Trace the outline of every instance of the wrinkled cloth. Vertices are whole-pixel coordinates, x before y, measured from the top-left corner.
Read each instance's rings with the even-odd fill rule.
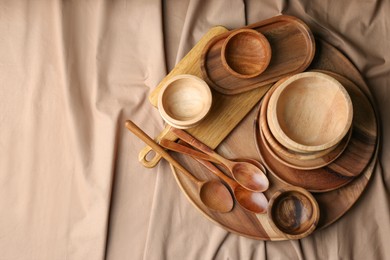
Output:
[[[5,1],[0,2],[0,259],[385,259],[390,257],[390,119],[390,15],[390,2],[382,0],[358,1],[255,1],[197,1],[193,0],[175,1],[43,1]],[[307,23],[314,33],[340,49],[359,70],[373,93],[380,116],[381,144],[378,163],[370,182],[360,199],[339,221],[299,241],[266,242],[250,239],[227,232],[207,219],[195,209],[180,190],[166,162],[162,162],[155,169],[145,169],[138,161],[138,153],[145,145],[124,128],[125,119],[132,119],[150,135],[155,137],[163,128],[164,124],[156,109],[150,105],[147,96],[167,74],[211,27],[221,25],[233,29],[281,14],[295,15]]]

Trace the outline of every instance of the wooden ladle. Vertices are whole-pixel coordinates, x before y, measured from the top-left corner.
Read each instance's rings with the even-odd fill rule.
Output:
[[[230,187],[232,191],[234,196],[241,207],[245,209],[254,213],[266,213],[268,205],[268,200],[262,192],[256,192],[250,191],[244,188],[239,184],[235,181],[224,174],[224,173],[208,160],[208,155],[204,155],[201,153],[194,155],[194,153],[184,153],[192,157],[204,166],[210,171],[220,178]],[[160,143],[164,148],[178,152],[183,153],[179,150],[185,148],[192,149],[180,144],[167,140],[162,139]],[[178,147],[179,149],[175,149]]]
[[[229,170],[235,180],[242,186],[251,191],[256,192],[261,192],[267,190],[269,186],[269,181],[265,175],[264,171],[255,165],[249,162],[237,161],[232,161],[225,158],[220,155],[213,150],[212,149],[184,131],[176,128],[172,128],[172,132],[178,137],[185,142],[198,149],[204,153],[215,159],[213,161],[224,166],[228,170]]]
[[[217,180],[201,181],[196,178],[188,171],[178,162],[166,151],[135,124],[131,121],[127,119],[125,126],[134,134],[142,140],[148,145],[157,153],[159,154],[181,172],[184,174],[197,186],[200,198],[204,205],[213,210],[224,213],[231,211],[234,205],[233,199],[228,189],[224,184]]]

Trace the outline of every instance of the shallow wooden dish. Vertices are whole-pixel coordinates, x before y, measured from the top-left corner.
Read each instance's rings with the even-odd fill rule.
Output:
[[[316,159],[328,154],[338,146],[333,147],[320,151],[308,153],[303,153],[290,150],[282,145],[275,139],[270,130],[268,126],[266,115],[267,115],[267,109],[269,99],[271,95],[275,89],[280,84],[285,81],[288,77],[282,79],[277,82],[272,86],[264,97],[262,102],[265,106],[260,114],[259,122],[263,131],[263,133],[267,141],[273,150],[279,154],[281,158],[288,158],[288,160],[297,160],[301,161],[310,160]]]
[[[304,170],[311,170],[323,167],[331,163],[340,156],[347,146],[352,133],[352,128],[348,133],[335,147],[332,147],[322,151],[307,153],[301,153],[290,150],[280,144],[274,137],[269,129],[266,116],[269,99],[273,92],[283,80],[283,79],[274,84],[274,85],[263,98],[261,105],[258,123],[259,121],[259,143],[277,160],[287,166],[292,168]]]
[[[212,39],[205,47],[200,61],[203,76],[206,82],[214,89],[223,94],[231,95],[248,91],[277,81],[283,77],[304,71],[310,64],[314,56],[315,50],[315,40],[310,30],[307,25],[297,18],[291,16],[281,15],[253,24],[243,28],[256,30],[264,35],[267,39],[271,47],[272,53],[271,61],[265,71],[255,77],[247,79],[237,78],[226,70],[222,63],[221,56],[221,50],[225,40],[230,35],[235,32],[234,30],[218,36]]]
[[[183,74],[174,77],[165,83],[160,92],[158,98],[158,107],[160,114],[165,121],[172,126],[183,129],[192,127],[198,124],[207,115],[210,110],[212,102],[212,96],[211,91],[206,82],[199,78],[193,75]]]
[[[268,125],[274,137],[284,146],[294,151],[301,152],[316,152],[331,148],[341,141],[349,130],[351,125],[353,112],[352,105],[349,95],[342,85],[337,80],[330,76],[319,72],[303,72],[290,77],[284,81],[275,88],[269,100],[267,108],[267,119]]]
[[[236,77],[245,79],[257,76],[263,72],[268,66],[271,59],[271,48],[267,39],[264,35],[257,31],[252,29],[239,29],[227,37],[222,46],[221,53],[221,58],[222,64],[227,71]]]
[[[313,196],[309,192],[302,188],[292,186],[283,188],[275,192],[269,202],[268,218],[270,219],[271,226],[276,230],[289,239],[299,239],[309,235],[316,229],[320,215],[320,210],[317,202]]]

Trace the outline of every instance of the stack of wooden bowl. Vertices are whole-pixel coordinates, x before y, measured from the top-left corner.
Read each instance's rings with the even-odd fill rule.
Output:
[[[307,170],[320,168],[329,164],[337,158],[345,149],[351,136],[351,129],[353,114],[352,103],[347,91],[335,78],[320,72],[303,72],[280,80],[272,87],[263,100],[260,115],[260,128],[264,146],[275,159],[288,166],[293,168]]]

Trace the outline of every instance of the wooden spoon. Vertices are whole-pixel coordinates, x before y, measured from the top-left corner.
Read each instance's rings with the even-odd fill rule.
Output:
[[[264,172],[260,168],[253,164],[249,162],[237,162],[229,160],[223,157],[217,153],[209,147],[198,140],[189,134],[182,130],[174,128],[172,128],[172,132],[185,142],[198,149],[216,160],[220,164],[226,167],[227,170],[229,170],[235,180],[242,186],[251,191],[257,192],[261,192],[267,190],[269,185],[269,182]]]
[[[253,192],[248,190],[244,188],[235,181],[227,176],[220,170],[214,165],[211,162],[195,158],[198,162],[205,166],[205,167],[224,181],[230,187],[233,192],[234,196],[241,207],[245,209],[254,213],[266,213],[268,205],[268,200],[262,192]]]
[[[179,163],[166,151],[136,125],[131,121],[127,119],[125,126],[134,134],[142,140],[148,145],[157,153],[159,154],[181,172],[185,174],[197,187],[201,201],[209,208],[213,210],[225,213],[225,212],[229,212],[232,210],[234,202],[232,197],[228,189],[224,184],[219,181],[215,180],[205,181],[201,181],[196,178],[189,172]]]

